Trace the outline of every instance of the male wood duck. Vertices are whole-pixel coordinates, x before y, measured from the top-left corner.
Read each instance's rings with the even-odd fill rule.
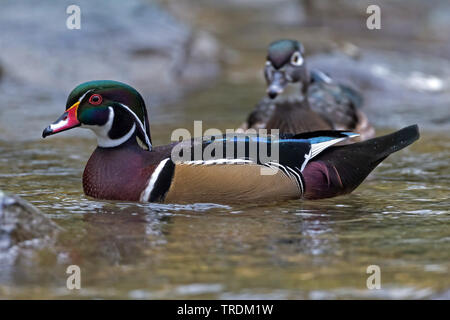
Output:
[[[376,166],[390,154],[407,146],[420,137],[417,126],[410,126],[391,134],[362,142],[341,146],[332,146],[357,134],[344,131],[325,131],[275,136],[264,136],[240,134],[198,138],[156,147],[152,147],[148,117],[144,100],[136,90],[128,85],[116,81],[104,80],[87,82],[76,87],[69,95],[64,114],[42,132],[44,137],[77,127],[92,129],[97,137],[98,145],[88,161],[83,174],[83,188],[86,195],[101,199],[149,202],[180,203],[210,202],[223,203],[274,201],[300,198],[309,199],[327,198],[348,193],[355,189]],[[260,150],[264,148],[278,148],[279,159],[267,161],[251,152],[251,148],[256,146]],[[201,155],[194,155],[200,145]]]
[[[267,84],[267,96],[254,109],[241,129],[256,128],[279,129],[281,133],[289,132],[294,133],[306,132],[316,130],[349,130],[359,133],[361,141],[374,137],[375,133],[366,116],[361,110],[362,96],[350,87],[337,83],[324,73],[318,70],[308,71],[304,56],[304,47],[300,42],[293,40],[280,40],[270,44],[267,57],[264,73]],[[301,96],[292,98],[272,100],[282,93],[289,83],[301,83]]]

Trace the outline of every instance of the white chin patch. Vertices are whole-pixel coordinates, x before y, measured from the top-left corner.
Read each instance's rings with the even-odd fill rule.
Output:
[[[129,132],[125,135],[117,139],[111,139],[108,134],[112,127],[114,118],[114,111],[112,107],[109,107],[109,113],[108,120],[103,126],[91,125],[82,125],[82,128],[90,129],[96,134],[99,147],[108,148],[115,147],[120,145],[126,142],[132,136],[136,129],[135,122]]]

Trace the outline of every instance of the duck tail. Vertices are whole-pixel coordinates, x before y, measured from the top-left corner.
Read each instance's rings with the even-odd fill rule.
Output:
[[[417,125],[412,125],[390,134],[361,142],[342,146],[334,146],[325,150],[315,158],[307,165],[302,173],[305,181],[306,189],[304,197],[308,199],[317,199],[326,198],[349,193],[359,186],[372,170],[387,157],[391,154],[400,150],[408,146],[419,139],[419,130]]]

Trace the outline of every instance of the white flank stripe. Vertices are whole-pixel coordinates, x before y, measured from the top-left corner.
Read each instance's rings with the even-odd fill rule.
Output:
[[[298,178],[299,184],[300,182],[302,197],[303,195],[305,190],[304,189],[303,182],[301,177],[299,173],[299,180]],[[294,168],[299,171],[300,172],[301,172],[299,168],[297,167]]]
[[[273,162],[268,162],[269,165],[273,167],[275,167],[279,169],[287,176],[291,178],[291,174],[287,171],[286,166],[279,164],[281,163]]]
[[[301,195],[303,195],[303,186],[301,178],[298,172],[288,166],[285,166],[280,164],[276,162],[267,162],[269,163],[264,164],[270,168],[279,169],[289,178],[294,181],[294,182],[297,186]]]
[[[140,199],[141,202],[149,202],[150,195],[159,176],[166,163],[166,162],[170,160],[170,158],[165,158],[167,159],[162,160],[156,168],[152,174],[150,178],[147,186],[141,194]]]
[[[225,159],[221,159],[201,160],[189,161],[181,162],[181,164],[188,165],[218,165],[231,164],[235,164],[239,165],[249,163],[253,163],[255,162],[251,160],[239,159],[227,159],[223,158]]]
[[[293,169],[287,166],[286,168],[294,174],[296,178],[295,177],[295,181],[299,190],[301,195],[303,195],[303,186],[302,184],[300,175]]]

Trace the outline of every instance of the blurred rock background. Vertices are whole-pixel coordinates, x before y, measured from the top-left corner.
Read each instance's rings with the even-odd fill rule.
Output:
[[[14,132],[19,124],[26,121],[35,130],[34,123],[42,125],[42,120],[47,121],[63,110],[68,93],[79,83],[93,79],[112,79],[132,84],[145,94],[149,105],[176,100],[188,90],[196,87],[217,76],[219,69],[217,61],[219,52],[216,40],[205,32],[194,29],[188,24],[177,19],[158,3],[138,0],[125,1],[90,1],[84,0],[75,2],[81,9],[81,30],[70,30],[66,28],[66,9],[74,1],[58,1],[46,0],[34,5],[23,1],[4,1],[0,13],[0,67],[1,84],[0,89],[0,135],[5,135],[20,139]]]
[[[364,94],[366,111],[377,127],[396,128],[416,122],[428,130],[447,130],[450,126],[450,36],[448,29],[450,14],[450,2],[441,0],[423,1],[414,0],[408,1],[293,0],[256,1],[258,0],[207,1],[167,1],[169,8],[179,16],[214,35],[223,44],[235,51],[225,72],[228,81],[242,84],[261,82],[259,96],[263,95],[264,84],[261,69],[263,65],[268,44],[276,39],[291,38],[302,41],[306,48],[307,62],[310,67],[322,69],[337,80],[348,84],[360,90]],[[370,30],[366,27],[367,7],[374,4],[381,8],[381,30]]]
[[[450,4],[443,0],[422,1],[416,0],[379,1],[321,0],[170,0],[92,1],[82,0],[77,2],[81,9],[81,30],[67,30],[66,25],[66,9],[73,1],[41,1],[39,5],[31,5],[28,0],[2,2],[0,18],[0,140],[39,139],[42,128],[62,112],[68,92],[79,83],[94,79],[114,79],[132,84],[144,95],[155,125],[178,127],[190,119],[212,119],[211,125],[236,127],[264,94],[264,83],[261,70],[264,62],[267,45],[277,38],[292,38],[300,40],[306,45],[309,66],[322,69],[332,76],[363,91],[366,101],[365,108],[378,127],[398,127],[417,121],[428,128],[441,130],[449,127],[450,39],[449,26]],[[381,30],[367,30],[366,25],[366,7],[375,3],[381,7]],[[72,134],[83,134],[80,129]]]

